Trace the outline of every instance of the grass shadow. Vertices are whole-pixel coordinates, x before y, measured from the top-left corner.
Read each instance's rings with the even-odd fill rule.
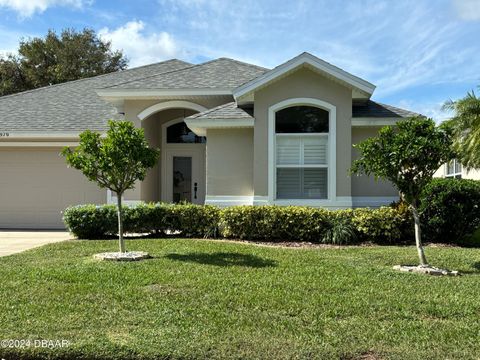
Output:
[[[165,255],[165,257],[172,260],[197,263],[202,264],[227,267],[232,266],[239,266],[256,268],[273,267],[277,266],[277,262],[273,260],[259,257],[254,255],[229,252],[217,252],[213,253],[198,253],[176,254],[174,253]]]
[[[472,265],[473,268],[479,271],[480,271],[480,261],[476,261],[478,262],[474,262]]]

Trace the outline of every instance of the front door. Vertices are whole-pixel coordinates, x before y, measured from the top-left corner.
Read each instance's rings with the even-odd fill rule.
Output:
[[[164,201],[175,203],[182,202],[188,202],[196,204],[204,204],[205,198],[205,146],[199,145],[190,147],[192,149],[166,149],[166,164],[163,185],[164,193]]]

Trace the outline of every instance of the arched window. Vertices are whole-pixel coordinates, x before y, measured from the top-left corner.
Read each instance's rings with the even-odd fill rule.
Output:
[[[276,199],[328,199],[328,176],[329,166],[328,162],[329,122],[329,112],[321,108],[303,105],[288,107],[275,112],[275,147]]]
[[[178,143],[176,144],[184,143],[182,144],[191,143],[206,143],[206,137],[198,136],[189,129],[184,121],[182,121],[169,126],[168,125],[167,132],[167,143]]]

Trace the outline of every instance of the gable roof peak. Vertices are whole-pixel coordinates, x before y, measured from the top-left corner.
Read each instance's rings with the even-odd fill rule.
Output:
[[[236,100],[249,94],[275,80],[303,66],[307,65],[314,70],[335,80],[351,88],[359,98],[369,98],[374,93],[375,85],[319,58],[307,52],[303,52],[293,58],[279,65],[273,69],[250,81],[236,88],[233,93]]]

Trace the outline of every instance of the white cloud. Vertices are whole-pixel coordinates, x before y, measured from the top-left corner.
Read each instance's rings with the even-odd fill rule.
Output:
[[[91,3],[91,0],[0,0],[0,7],[7,8],[17,12],[21,18],[26,18],[30,17],[35,13],[43,13],[47,8],[57,6],[69,6],[77,8],[82,8],[83,6]]]
[[[131,21],[116,29],[103,28],[99,31],[99,35],[102,39],[111,41],[113,49],[122,50],[129,60],[129,66],[132,67],[148,64],[179,56],[180,50],[178,45],[170,34],[166,32],[150,33],[145,33],[145,24],[141,21]]]
[[[463,20],[480,20],[480,0],[453,0],[453,3],[456,10],[458,16]]]
[[[19,32],[12,29],[0,26],[0,39],[2,39],[0,46],[0,58],[5,58],[10,54],[17,55],[18,44],[19,40],[23,37],[32,37],[36,34],[32,33]]]

